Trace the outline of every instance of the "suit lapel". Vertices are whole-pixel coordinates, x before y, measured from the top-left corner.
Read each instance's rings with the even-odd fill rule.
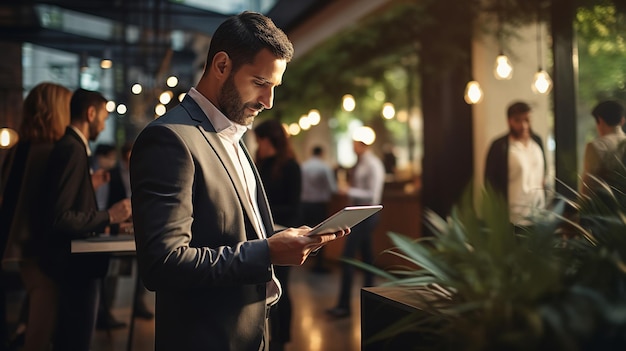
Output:
[[[94,209],[98,208],[95,192],[93,185],[93,181],[91,175],[91,165],[89,160],[89,156],[87,156],[87,150],[83,140],[72,127],[66,127],[66,134],[73,139],[73,142],[77,144],[76,147],[77,149],[82,150],[85,156],[85,166],[83,174],[87,180],[89,186],[85,187],[86,192],[82,190],[83,196],[92,198],[88,201],[90,201]]]
[[[191,97],[187,96],[181,104],[189,114],[193,120],[197,122],[197,126],[211,148],[217,155],[226,171],[238,195],[239,201],[243,208],[257,235],[256,237],[248,237],[248,239],[255,239],[262,237],[262,233],[258,233],[258,230],[254,224],[254,211],[247,197],[246,189],[239,179],[237,170],[230,157],[222,141],[212,125],[201,109]]]

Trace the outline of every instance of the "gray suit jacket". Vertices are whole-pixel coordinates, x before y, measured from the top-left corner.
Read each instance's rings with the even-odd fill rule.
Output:
[[[265,329],[266,298],[266,283],[273,277],[267,240],[259,240],[251,219],[254,214],[228,154],[214,128],[195,101],[187,96],[181,104],[146,127],[135,141],[130,163],[133,217],[140,274],[147,288],[156,291],[156,350],[259,350]],[[256,176],[258,191],[257,199],[266,232],[273,233],[273,223],[263,188],[253,163],[248,157]]]

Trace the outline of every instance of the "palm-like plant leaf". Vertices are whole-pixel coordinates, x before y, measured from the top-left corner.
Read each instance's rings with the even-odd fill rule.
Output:
[[[396,331],[409,331],[432,336],[454,333],[454,342],[440,344],[437,349],[454,349],[462,345],[475,345],[470,349],[508,349],[513,350],[536,349],[550,345],[555,349],[565,349],[596,339],[600,323],[613,323],[626,336],[626,317],[612,311],[615,305],[620,312],[626,309],[621,301],[626,293],[626,218],[620,205],[623,192],[616,192],[614,187],[606,185],[585,196],[580,194],[573,200],[557,196],[558,202],[551,211],[538,212],[532,219],[533,225],[517,232],[509,222],[506,201],[487,189],[483,196],[481,218],[474,210],[472,196],[466,195],[446,219],[429,210],[424,213],[425,223],[433,236],[416,240],[396,233],[388,233],[395,248],[385,251],[404,260],[407,264],[385,272],[354,261],[350,262],[384,277],[387,285],[402,286],[422,293],[424,288],[439,292],[426,302],[417,292],[416,297],[424,306],[423,315],[407,317],[373,339],[388,337]],[[596,301],[597,307],[588,308],[589,301]],[[567,296],[569,303],[560,303]]]

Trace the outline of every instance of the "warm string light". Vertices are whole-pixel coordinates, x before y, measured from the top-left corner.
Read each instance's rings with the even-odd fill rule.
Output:
[[[345,94],[342,99],[342,108],[347,112],[351,112],[355,109],[356,105],[356,102],[353,96],[349,94]]]
[[[14,130],[10,128],[0,128],[0,149],[8,149],[12,147],[18,142],[19,138],[19,137],[18,133]]]
[[[361,126],[353,133],[352,138],[355,141],[361,142],[365,144],[366,145],[372,145],[374,142],[376,138],[376,134],[372,128],[365,126]]]
[[[142,85],[138,83],[135,83],[131,88],[131,92],[136,95],[141,94],[142,90],[143,90]]]
[[[483,98],[483,93],[482,89],[477,81],[473,80],[468,82],[466,86],[464,97],[466,103],[471,104],[476,104],[481,102]]]
[[[385,102],[387,103],[383,104],[383,108],[381,113],[383,117],[384,118],[388,120],[394,118],[394,117],[396,113],[395,108],[393,104],[389,102]]]

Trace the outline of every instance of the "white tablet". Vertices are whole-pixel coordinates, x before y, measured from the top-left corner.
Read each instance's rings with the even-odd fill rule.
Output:
[[[317,235],[337,232],[337,231],[350,228],[382,209],[383,205],[372,205],[368,206],[356,206],[346,207],[332,215],[312,229],[307,235]]]

